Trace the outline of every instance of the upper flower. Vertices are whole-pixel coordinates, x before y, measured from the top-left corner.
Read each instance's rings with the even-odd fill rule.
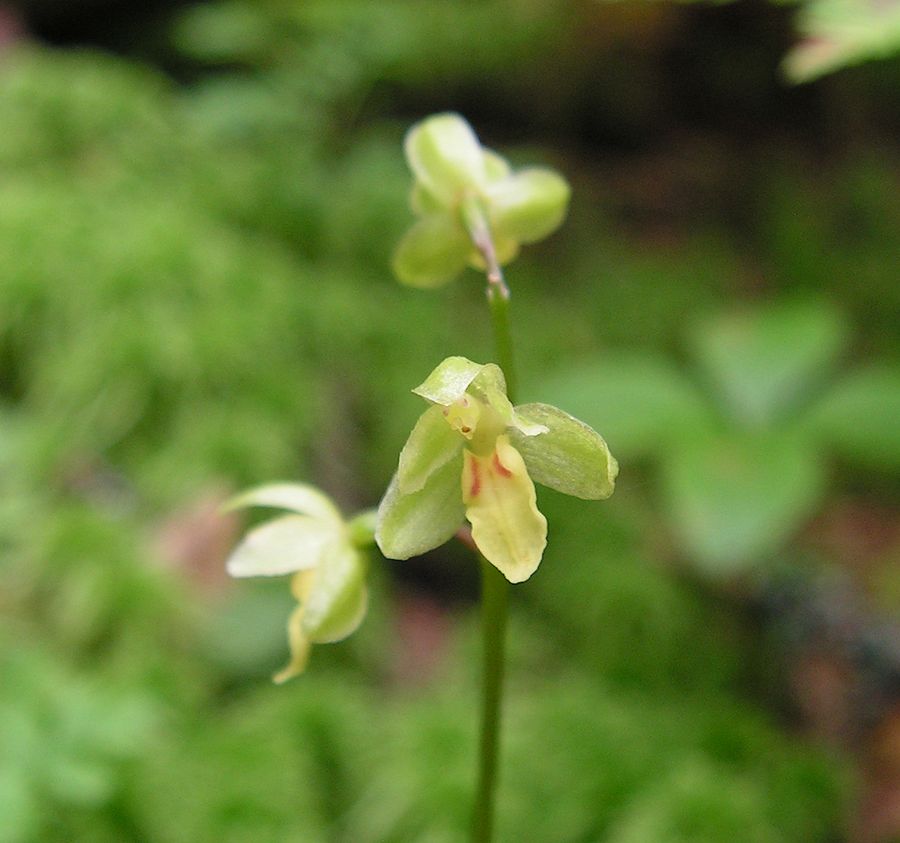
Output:
[[[418,420],[401,453],[398,469],[378,509],[375,539],[386,557],[402,560],[442,545],[456,532],[465,518],[471,523],[472,537],[483,556],[513,582],[525,581],[538,568],[546,544],[547,522],[537,508],[533,480],[567,494],[587,499],[605,499],[612,494],[618,467],[601,436],[588,426],[551,405],[533,403],[513,407],[508,399],[502,371],[494,364],[480,365],[460,356],[445,359],[414,392],[432,404]]]
[[[544,168],[527,168],[514,173],[505,159],[481,145],[469,124],[458,114],[446,113],[430,117],[412,127],[405,138],[405,155],[415,178],[411,199],[412,207],[419,219],[406,234],[396,249],[393,264],[396,275],[404,283],[421,287],[433,287],[450,280],[470,264],[478,268],[484,268],[482,257],[473,242],[473,225],[483,222],[489,227],[498,263],[505,264],[517,255],[520,244],[538,241],[556,230],[565,218],[570,192],[567,182],[554,171]]]
[[[249,491],[231,501],[228,508],[259,506],[280,508],[294,513],[275,518],[249,531],[227,561],[227,572],[234,577],[293,575],[291,589],[299,604],[289,618],[288,632],[291,655],[288,665],[273,678],[279,684],[304,671],[312,644],[339,641],[353,633],[363,620],[367,609],[366,561],[361,549],[372,542],[372,512],[363,513],[347,523],[330,499],[313,487],[299,484],[274,484]]]

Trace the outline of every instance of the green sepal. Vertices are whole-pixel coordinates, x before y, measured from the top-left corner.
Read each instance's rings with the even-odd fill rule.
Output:
[[[556,230],[565,219],[571,192],[567,181],[551,169],[531,168],[521,171],[489,185],[486,194],[492,228],[498,238],[504,237],[519,243],[531,243],[542,239]]]
[[[397,476],[399,489],[402,494],[410,494],[423,488],[430,476],[455,456],[463,446],[463,437],[446,422],[443,408],[439,406],[432,406],[421,415],[407,440],[400,455]]]
[[[231,577],[278,576],[316,567],[325,556],[329,546],[340,534],[330,524],[307,516],[287,515],[267,522],[249,531],[227,560],[226,569]]]
[[[514,428],[510,429],[510,439],[525,461],[529,474],[534,481],[566,494],[585,499],[607,499],[613,492],[619,467],[603,438],[589,426],[551,405],[533,403],[516,407],[516,414],[530,424],[546,426],[548,432],[534,436],[529,436]]]
[[[361,512],[354,516],[347,524],[347,532],[351,545],[357,548],[365,548],[374,544],[374,536],[377,514],[376,509],[370,509]]]
[[[492,237],[496,260],[502,267],[511,262],[519,255],[520,249],[519,242],[503,233],[494,231]],[[482,255],[477,249],[473,248],[469,254],[468,260],[469,266],[481,272],[486,272],[487,265]]]
[[[509,176],[511,172],[511,168],[507,159],[502,156],[494,150],[487,148],[482,148],[484,159],[485,169],[487,180],[489,184],[503,179]]]
[[[418,220],[406,233],[400,241],[393,255],[392,268],[399,281],[410,286],[422,288],[431,288],[443,285],[460,273],[469,263],[471,243],[465,231],[448,213],[432,213]]]
[[[223,511],[230,511],[235,509],[256,506],[279,508],[337,524],[342,524],[343,520],[340,512],[326,495],[310,485],[293,483],[276,483],[255,488],[242,493],[234,497],[223,506]]]
[[[313,581],[303,605],[302,629],[313,643],[332,643],[347,637],[358,628],[365,615],[367,606],[367,590],[365,584],[366,567],[363,555],[354,547],[341,543],[336,543],[329,547],[320,564],[313,573]]]
[[[448,406],[461,399],[465,394],[469,386],[481,372],[485,369],[485,365],[476,363],[461,356],[451,356],[443,360],[431,373],[424,382],[412,390],[413,393],[435,404],[443,406]],[[498,372],[500,368],[494,367]]]
[[[462,452],[431,475],[423,488],[411,494],[402,494],[396,473],[379,505],[375,539],[384,557],[401,560],[424,553],[441,545],[451,538],[463,522],[465,512],[460,493],[460,479],[462,471]]]
[[[483,185],[486,180],[486,167],[482,148],[471,126],[458,114],[446,113],[432,116],[413,126],[407,134],[404,145],[406,156],[413,173],[426,189],[446,207],[451,206],[466,189]]]
[[[432,194],[421,182],[415,181],[411,190],[409,200],[411,208],[417,216],[424,217],[433,214],[439,214],[446,213],[446,210],[439,199]]]

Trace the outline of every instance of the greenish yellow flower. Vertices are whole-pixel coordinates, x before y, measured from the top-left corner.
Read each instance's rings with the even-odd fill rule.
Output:
[[[483,556],[500,570],[511,583],[525,581],[538,568],[546,543],[547,523],[537,506],[533,480],[569,495],[587,499],[606,499],[612,494],[618,467],[601,436],[588,426],[551,405],[533,403],[513,407],[507,396],[503,372],[494,364],[480,365],[462,357],[446,358],[414,392],[433,405],[421,415],[401,452],[398,469],[378,509],[375,539],[386,558],[404,559],[426,552],[448,541],[467,518],[471,525],[472,537]]]
[[[292,575],[291,590],[298,603],[287,623],[291,657],[287,666],[273,677],[280,684],[304,671],[312,644],[336,642],[345,638],[357,629],[365,615],[367,606],[366,561],[362,548],[373,542],[373,512],[366,512],[347,522],[329,498],[313,487],[301,484],[274,484],[252,490],[239,496],[228,504],[227,509],[253,506],[274,507],[291,513],[274,518],[250,530],[228,559],[227,572],[234,577]]]
[[[483,259],[473,240],[473,223],[483,220],[488,226],[498,262],[502,265],[516,257],[521,244],[539,241],[557,229],[565,217],[570,193],[568,185],[560,175],[546,168],[526,168],[514,173],[506,160],[493,151],[483,148],[468,123],[458,114],[446,113],[430,117],[412,127],[404,140],[406,157],[415,179],[411,197],[412,208],[419,219],[401,240],[395,252],[393,263],[395,273],[401,282],[418,287],[435,287],[449,281],[468,265],[484,269]]]

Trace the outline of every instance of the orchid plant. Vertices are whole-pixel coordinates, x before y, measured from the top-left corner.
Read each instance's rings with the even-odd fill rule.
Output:
[[[514,172],[502,156],[481,146],[470,125],[459,114],[437,114],[412,127],[405,139],[405,154],[414,178],[410,205],[418,218],[396,248],[392,266],[399,281],[423,289],[446,283],[470,266],[484,271],[498,362],[480,364],[462,356],[447,356],[413,392],[428,403],[401,450],[397,469],[377,509],[346,520],[328,496],[305,484],[275,484],[247,492],[231,502],[230,507],[263,506],[288,511],[250,531],[228,559],[227,570],[234,577],[291,575],[291,590],[298,603],[288,621],[290,663],[273,678],[280,683],[304,671],[312,644],[339,641],[355,631],[366,613],[366,548],[374,542],[386,558],[407,560],[459,537],[476,552],[482,571],[484,671],[479,769],[472,840],[486,843],[492,839],[503,678],[507,584],[526,581],[538,568],[547,542],[547,521],[538,509],[534,482],[583,499],[607,499],[613,492],[618,466],[601,435],[555,406],[539,403],[515,404],[514,366],[508,312],[510,292],[500,268],[516,257],[521,245],[542,239],[557,229],[565,217],[570,193],[567,182],[551,169],[529,168]]]

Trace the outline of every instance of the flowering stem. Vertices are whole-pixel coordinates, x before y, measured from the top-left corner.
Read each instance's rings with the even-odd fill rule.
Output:
[[[504,374],[507,386],[507,394],[512,402],[516,402],[516,380],[512,349],[512,341],[508,313],[509,309],[510,291],[505,281],[497,256],[489,225],[485,215],[477,200],[472,199],[463,203],[462,210],[463,218],[473,243],[484,261],[488,283],[486,292],[491,314],[497,361]]]
[[[489,843],[493,838],[494,814],[501,722],[508,598],[509,584],[499,570],[478,554],[482,571],[482,620],[483,680],[478,782],[473,822],[473,843]],[[516,384],[509,316],[510,291],[505,282],[487,220],[479,204],[475,200],[464,203],[463,216],[471,237],[485,264],[487,279],[487,297],[490,309],[497,361],[504,374],[509,398],[515,404]]]
[[[508,595],[508,583],[501,573],[481,556],[482,582],[483,667],[482,713],[479,758],[479,776],[473,823],[472,843],[490,843],[493,836],[494,800],[496,785],[504,669],[504,650]]]

